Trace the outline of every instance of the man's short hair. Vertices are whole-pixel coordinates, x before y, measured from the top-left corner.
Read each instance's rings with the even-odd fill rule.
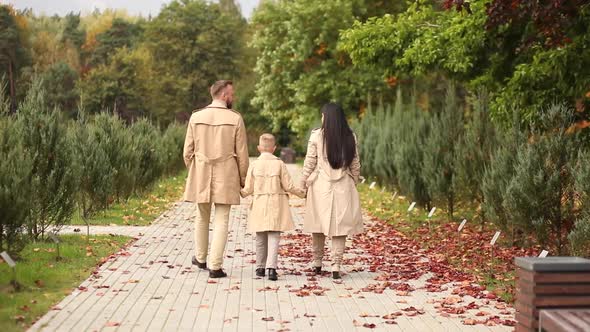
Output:
[[[219,97],[226,87],[233,84],[234,83],[230,80],[220,80],[218,81],[217,81],[212,85],[210,89],[210,93],[213,98]]]
[[[265,149],[271,149],[275,147],[275,139],[274,135],[267,133],[265,133],[261,135],[259,139],[259,146]]]

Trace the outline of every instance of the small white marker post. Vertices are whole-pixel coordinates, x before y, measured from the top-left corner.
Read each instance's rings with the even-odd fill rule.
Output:
[[[14,261],[6,251],[2,251],[4,252],[0,253],[0,257],[8,264],[12,271],[12,278],[11,283],[17,290],[19,287],[19,285],[16,280],[16,264]]]
[[[375,188],[376,182],[372,182],[369,187],[369,189],[373,190]]]
[[[431,219],[434,214],[436,210],[436,207],[432,207],[432,208],[428,214],[427,216],[427,220],[428,224],[429,232],[431,232]]]
[[[457,231],[458,233],[458,243],[460,247],[461,245],[461,232],[465,225],[466,225],[467,221],[467,219],[463,219],[463,220],[458,227]]]
[[[56,260],[58,260],[59,261],[61,259],[60,254],[60,241],[56,233],[55,232],[51,232],[48,234],[55,244],[56,244],[57,254]]]
[[[413,210],[416,204],[416,202],[412,202],[409,207],[407,211],[409,213]]]
[[[501,231],[497,231],[494,235],[490,243],[491,245],[491,263],[490,268],[491,268],[490,272],[491,276],[493,276],[494,258],[494,248],[495,244],[499,237],[501,233]]]
[[[385,189],[385,185],[383,188],[382,186],[381,193],[384,193]]]
[[[366,181],[367,180],[363,177],[361,181],[361,182],[363,185]]]
[[[392,197],[392,198],[395,202],[396,196],[397,198],[398,193],[396,190]]]
[[[539,255],[539,256],[537,257],[542,258],[548,257],[547,256],[549,252],[546,250],[542,250],[542,251]]]

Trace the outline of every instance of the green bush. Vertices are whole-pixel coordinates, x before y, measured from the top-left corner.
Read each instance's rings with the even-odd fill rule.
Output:
[[[171,123],[165,130],[162,137],[163,153],[165,169],[165,174],[173,174],[185,168],[184,160],[182,155],[184,142],[186,131],[186,126],[175,123]]]
[[[28,229],[31,236],[36,239],[41,236],[51,227],[60,227],[69,221],[74,211],[78,184],[78,167],[71,142],[66,137],[66,128],[59,111],[47,109],[45,94],[40,81],[35,81],[23,102],[19,105],[17,119],[21,124],[24,148],[32,157],[32,167],[30,183],[32,195],[30,196],[31,206]]]
[[[582,217],[576,221],[573,229],[568,236],[572,253],[581,256],[590,257],[590,151],[582,151],[579,155],[575,171],[575,184],[576,192],[580,199],[578,203],[582,211]]]
[[[11,255],[16,255],[24,247],[25,241],[24,237],[26,233],[24,233],[31,206],[31,188],[29,184],[29,180],[33,165],[31,154],[24,147],[21,133],[22,129],[20,123],[16,121],[11,117],[0,118],[0,155],[3,155],[0,159],[0,251],[4,250],[8,251]]]
[[[85,220],[99,211],[107,208],[109,203],[109,199],[114,196],[114,179],[115,171],[108,159],[105,144],[97,139],[96,130],[96,126],[91,122],[79,121],[72,124],[69,129],[69,135],[74,146],[74,151],[80,167],[78,198],[78,204],[82,219]]]
[[[162,175],[165,167],[165,152],[162,143],[162,135],[159,130],[155,127],[146,119],[140,119],[131,126],[128,130],[131,134],[133,147],[134,151],[137,155],[138,161],[138,167],[136,168],[135,181],[136,189],[140,191],[149,188],[150,185]]]
[[[463,137],[458,143],[455,159],[456,170],[454,180],[454,188],[460,188],[463,193],[463,197],[468,200],[480,204],[484,201],[483,185],[483,181],[486,168],[489,164],[497,144],[495,129],[491,121],[489,114],[489,99],[486,92],[480,91],[475,97],[473,101],[473,108],[467,119],[465,133]],[[481,221],[485,220],[484,215],[481,215]]]
[[[127,128],[125,124],[118,116],[104,113],[95,116],[93,122],[96,128],[94,131],[94,138],[99,145],[103,146],[107,159],[109,160],[114,171],[114,176],[113,180],[114,186],[114,199],[121,201],[128,199],[134,192],[136,188],[137,175],[140,170],[140,156],[135,145],[131,132]]]
[[[424,178],[432,198],[437,204],[445,204],[449,215],[452,217],[456,203],[458,189],[455,177],[458,170],[457,160],[459,151],[457,147],[458,143],[463,137],[463,110],[457,100],[457,92],[453,83],[448,85],[446,95],[444,109],[431,118],[430,132],[425,142],[424,148],[425,152],[423,156],[424,160]]]

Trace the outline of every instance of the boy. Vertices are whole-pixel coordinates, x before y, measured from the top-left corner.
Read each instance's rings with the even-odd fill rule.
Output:
[[[288,192],[304,198],[306,192],[299,188],[295,187],[284,163],[273,154],[276,148],[274,135],[268,134],[262,134],[259,139],[258,149],[261,154],[257,160],[252,163],[248,169],[245,186],[241,192],[243,198],[253,194],[252,204],[248,221],[249,231],[256,232],[256,260],[257,264],[256,275],[261,277],[265,276],[265,267],[268,269],[268,280],[277,280],[277,266],[280,232],[294,229],[289,204]]]

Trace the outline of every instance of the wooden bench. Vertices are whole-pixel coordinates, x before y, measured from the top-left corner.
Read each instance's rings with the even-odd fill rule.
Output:
[[[515,262],[517,267],[516,296],[515,306],[516,310],[517,332],[539,332],[539,318],[541,310],[590,310],[590,260],[578,257],[548,257],[544,258],[530,257],[516,257]],[[590,332],[590,328],[585,331]]]
[[[568,309],[554,310],[546,309],[540,311],[539,326],[540,331],[551,332],[583,332],[590,331],[590,309]]]

